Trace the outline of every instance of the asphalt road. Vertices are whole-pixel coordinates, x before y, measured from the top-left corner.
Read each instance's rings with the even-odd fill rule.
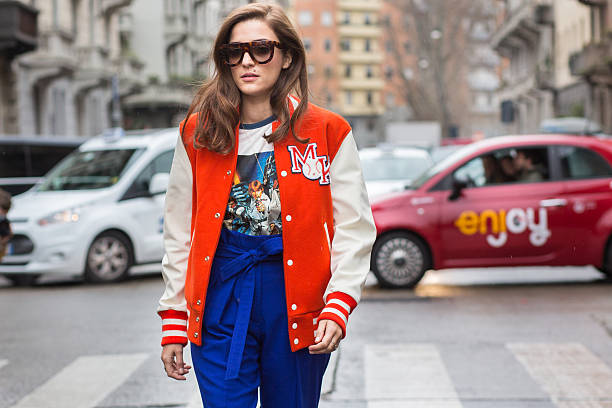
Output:
[[[381,290],[370,279],[363,300],[350,319],[347,337],[332,360],[325,379],[321,408],[490,408],[553,408],[612,408],[612,285],[591,268],[516,268],[430,272],[415,290]],[[95,286],[64,280],[48,280],[32,288],[15,288],[0,280],[0,408],[69,407],[143,408],[148,407],[198,407],[195,379],[179,383],[165,377],[159,357],[160,323],[154,309],[164,286],[159,275],[144,275],[120,284]]]

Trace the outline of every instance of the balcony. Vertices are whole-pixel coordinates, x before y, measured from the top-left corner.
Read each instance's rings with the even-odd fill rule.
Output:
[[[344,51],[340,53],[340,62],[346,64],[378,64],[383,62],[384,58],[382,53],[376,52],[354,51]]]
[[[384,80],[377,78],[368,78],[350,79],[346,78],[341,80],[341,88],[344,90],[365,90],[363,91],[372,90],[382,90],[384,87]]]
[[[132,0],[101,0],[101,12],[107,16],[115,13],[120,9],[131,5]]]
[[[603,42],[588,45],[578,52],[572,55],[569,60],[569,65],[572,75],[588,76],[595,75],[604,75],[608,76],[612,75],[612,33],[609,33]]]
[[[607,4],[607,0],[577,0],[581,3],[587,6],[596,7],[602,7],[606,5]]]
[[[37,18],[38,10],[17,1],[4,1],[0,3],[0,53],[10,56],[13,56],[34,50],[37,46]]]
[[[340,0],[338,6],[339,10],[348,11],[371,11],[375,12],[380,10],[382,7],[382,2],[375,0]]]
[[[339,33],[340,37],[346,37],[369,38],[376,38],[382,36],[382,30],[380,26],[376,25],[340,25],[339,29]]]
[[[492,36],[490,41],[492,48],[505,55],[509,55],[513,48],[519,48],[527,44],[537,44],[540,33],[541,25],[550,25],[552,21],[553,15],[551,6],[546,1],[540,0],[537,4],[525,3],[511,13]]]
[[[187,18],[181,16],[175,15],[167,15],[165,18],[165,26],[164,35],[167,43],[167,47],[175,44],[180,43],[186,40],[189,34],[189,22]]]

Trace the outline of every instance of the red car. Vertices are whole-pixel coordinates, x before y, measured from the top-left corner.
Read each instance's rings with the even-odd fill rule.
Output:
[[[612,142],[584,136],[537,135],[533,136],[510,136],[487,139],[465,147],[433,166],[411,184],[406,191],[382,198],[371,204],[378,233],[372,254],[371,267],[381,285],[387,287],[411,287],[417,284],[428,269],[509,266],[548,265],[593,265],[609,275],[612,271]]]

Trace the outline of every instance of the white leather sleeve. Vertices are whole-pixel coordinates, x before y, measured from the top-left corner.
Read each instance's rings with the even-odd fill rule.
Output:
[[[344,139],[330,166],[330,184],[333,204],[334,234],[331,246],[331,271],[332,275],[326,290],[324,300],[333,292],[339,291],[351,296],[357,303],[360,299],[361,292],[370,268],[370,260],[372,247],[376,237],[376,229],[368,199],[357,148],[351,131]]]
[[[162,274],[165,284],[165,290],[159,302],[158,311],[169,310],[187,311],[186,302],[184,292],[188,260],[191,244],[192,192],[193,175],[190,161],[180,136],[179,136],[171,168],[168,188],[165,199],[163,232],[165,254],[162,261]]]

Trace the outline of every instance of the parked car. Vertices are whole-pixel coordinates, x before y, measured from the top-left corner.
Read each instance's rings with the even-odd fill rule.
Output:
[[[41,137],[36,138],[6,137],[0,137],[0,187],[13,195],[23,193],[42,180],[43,176],[62,159],[77,148],[85,139],[79,138]]]
[[[385,194],[404,190],[411,181],[420,175],[434,163],[426,150],[420,148],[392,146],[387,145],[379,147],[360,149],[359,154],[366,186],[370,200]]]
[[[92,282],[118,281],[126,277],[131,266],[136,264],[159,263],[163,254],[162,225],[164,194],[166,190],[174,149],[178,136],[178,129],[128,132],[124,137],[111,134],[90,139],[69,155],[50,171],[44,182],[25,193],[14,198],[13,206],[8,216],[12,224],[14,235],[9,244],[9,251],[0,264],[0,273],[17,283],[29,283],[42,274],[84,275],[85,279]]]
[[[418,283],[428,269],[542,265],[593,265],[608,275],[612,271],[612,141],[586,137],[558,135],[492,137],[469,145],[436,164],[411,184],[410,189],[373,203],[372,208],[378,232],[372,255],[371,266],[381,285],[388,287],[411,287]],[[502,163],[524,168],[521,172],[504,176],[501,172]],[[529,155],[533,170],[526,171],[523,163]]]

